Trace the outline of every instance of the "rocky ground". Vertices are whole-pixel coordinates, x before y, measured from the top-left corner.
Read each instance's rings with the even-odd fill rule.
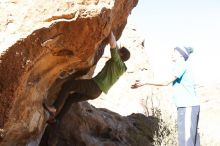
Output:
[[[219,108],[220,102],[219,96],[220,94],[220,84],[206,83],[207,84],[202,83],[198,85],[197,86],[197,92],[200,97],[201,97],[201,110],[200,121],[199,125],[201,137],[201,145],[203,146],[208,145],[212,146],[216,146],[220,145],[220,134],[219,136],[220,126],[219,127],[220,120],[219,116],[220,110],[220,106]]]

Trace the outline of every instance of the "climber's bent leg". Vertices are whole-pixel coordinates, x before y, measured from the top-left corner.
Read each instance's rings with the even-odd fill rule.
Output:
[[[70,80],[64,83],[61,90],[58,95],[58,97],[54,103],[55,104],[53,104],[57,111],[55,112],[58,113],[59,113],[70,94],[71,93],[77,93],[81,95],[82,95],[78,102],[88,100],[97,98],[102,92],[94,81],[93,79],[85,79],[81,80]]]

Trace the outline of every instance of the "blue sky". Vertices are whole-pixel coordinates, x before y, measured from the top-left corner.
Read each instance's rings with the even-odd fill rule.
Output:
[[[160,71],[166,69],[165,66],[166,61],[170,53],[171,48],[178,46],[190,46],[194,48],[195,52],[192,58],[192,64],[194,69],[195,75],[196,80],[201,81],[216,82],[220,82],[220,77],[218,77],[220,73],[219,65],[220,63],[219,54],[220,56],[220,0],[151,0],[139,0],[138,6],[134,9],[129,17],[129,21],[133,24],[137,26],[137,30],[145,37],[145,47],[151,57],[151,63],[153,67],[156,71]],[[165,67],[161,69],[161,65]]]

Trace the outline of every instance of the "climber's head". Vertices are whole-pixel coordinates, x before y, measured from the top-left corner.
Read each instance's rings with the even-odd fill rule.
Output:
[[[123,62],[127,61],[130,57],[130,53],[128,49],[124,47],[121,47],[119,50],[119,54]]]

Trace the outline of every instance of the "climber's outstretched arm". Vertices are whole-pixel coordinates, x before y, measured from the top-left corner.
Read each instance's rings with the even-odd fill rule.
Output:
[[[113,49],[117,48],[117,42],[115,37],[112,31],[109,36],[109,44],[111,49]]]

